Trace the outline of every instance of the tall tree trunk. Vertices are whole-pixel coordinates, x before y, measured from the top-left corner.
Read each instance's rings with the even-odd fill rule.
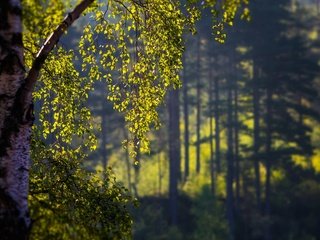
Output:
[[[259,77],[258,69],[256,65],[257,64],[255,61],[254,65],[254,69],[253,90],[253,104],[254,126],[254,137],[253,156],[254,160],[255,180],[256,204],[260,212],[261,208],[261,204],[260,175],[259,157],[260,141],[260,94],[259,85],[258,81],[259,81],[258,75]]]
[[[27,102],[21,102],[21,96],[24,85],[24,77],[25,73],[23,55],[21,15],[22,11],[20,1],[12,0],[0,2],[0,105],[0,236],[4,239],[26,239],[30,226],[30,221],[27,202],[28,194],[29,171],[30,155],[30,143],[31,129],[33,122],[33,118],[32,99],[28,97]]]
[[[161,196],[162,190],[162,179],[163,175],[162,171],[161,156],[161,151],[159,151],[158,156],[158,181],[159,181],[158,184],[158,196]]]
[[[199,35],[198,33],[197,42],[197,76],[196,95],[197,101],[196,110],[196,172],[197,174],[200,173],[200,146],[201,146],[200,142],[201,134],[200,136],[201,120],[201,81],[200,64],[200,60],[201,60],[200,56],[200,52],[201,40]]]
[[[272,102],[272,92],[270,84],[267,88],[267,92],[266,107],[267,110],[266,115],[266,164],[266,173],[265,194],[265,214],[268,220],[266,226],[266,232],[265,239],[268,240],[272,239],[270,229],[270,219],[271,207],[270,203],[271,173],[271,163],[272,155],[271,157],[272,143],[272,114],[271,110]]]
[[[125,150],[125,160],[126,162],[127,174],[128,188],[130,193],[132,193],[132,188],[131,171],[130,155],[129,150],[129,143],[127,142]],[[123,130],[124,132],[124,139],[128,139],[128,134],[127,129],[124,128]]]
[[[158,142],[158,152],[157,156],[158,164],[158,196],[161,196],[162,192],[162,181],[163,179],[165,166],[162,165],[162,153],[165,148],[164,146],[167,144],[167,140],[165,139],[163,139],[163,132],[158,132],[157,136]]]
[[[221,172],[220,145],[220,115],[220,106],[219,108],[220,102],[220,95],[219,91],[220,85],[219,87],[219,82],[218,78],[215,78],[214,81],[214,109],[215,129],[215,158],[217,174]]]
[[[235,82],[234,93],[234,153],[235,167],[235,171],[236,191],[236,203],[237,207],[239,206],[240,196],[240,187],[241,189],[240,182],[240,174],[241,170],[240,168],[239,149],[239,128],[238,109],[238,87],[237,82]]]
[[[127,174],[128,188],[130,193],[132,193],[132,186],[131,173],[131,169],[129,149],[127,148],[130,146],[127,146],[126,149],[125,158],[126,160]]]
[[[303,113],[301,112],[299,112],[299,116],[298,121],[301,127],[303,126],[304,118]],[[303,97],[300,95],[298,98],[298,104],[302,109],[303,107]]]
[[[134,141],[134,146],[136,154],[136,156],[135,161],[133,165],[134,171],[134,184],[133,182],[132,187],[134,195],[135,196],[138,198],[139,197],[138,188],[139,178],[140,174],[141,162],[141,155],[140,146],[138,145],[138,141],[136,138]]]
[[[22,12],[20,0],[8,0],[4,1],[0,1],[0,103],[0,235],[2,239],[27,239],[30,229],[30,220],[27,201],[28,196],[30,153],[30,144],[31,128],[34,120],[33,113],[32,93],[41,68],[48,55],[66,29],[67,29],[94,0],[84,0],[69,14],[48,39],[40,50],[26,78],[23,57],[22,28],[22,21],[21,16]]]
[[[183,65],[184,63],[183,70],[183,103],[184,123],[184,147],[185,152],[184,176],[184,181],[186,181],[189,175],[189,115],[188,92],[188,81],[186,73],[186,67],[185,54],[183,57]]]
[[[104,172],[104,174],[106,174],[108,162],[107,149],[106,150],[107,140],[107,118],[105,108],[103,104],[101,114],[101,150],[102,160]],[[104,102],[101,103],[104,104]]]
[[[209,73],[209,87],[208,91],[209,101],[209,117],[210,135],[209,139],[210,147],[210,169],[211,187],[211,191],[215,196],[215,174],[214,155],[213,136],[213,97],[212,80],[213,82],[212,75],[212,68],[210,68]],[[212,65],[212,60],[211,63]]]
[[[178,178],[180,170],[180,134],[179,121],[180,117],[179,104],[179,90],[171,90],[169,93],[168,103],[169,119],[169,193],[170,215],[170,222],[172,225],[176,225],[178,221],[178,211],[177,207],[178,203]]]
[[[234,238],[235,227],[234,224],[234,200],[233,189],[234,169],[234,165],[233,142],[233,120],[232,97],[232,90],[231,81],[229,80],[227,81],[228,87],[227,85],[228,90],[227,97],[227,174],[226,178],[227,186],[226,192],[227,190],[227,217],[230,231],[229,238],[231,240],[235,239]]]

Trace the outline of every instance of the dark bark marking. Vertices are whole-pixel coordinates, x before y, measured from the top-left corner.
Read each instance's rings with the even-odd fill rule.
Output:
[[[9,2],[7,1],[1,1],[0,6],[0,30],[8,29],[9,27],[8,20],[7,22],[8,18],[9,6]]]
[[[24,87],[24,83],[19,89],[16,94],[15,99],[13,106],[9,109],[10,113],[6,118],[4,121],[4,127],[2,130],[2,134],[0,140],[0,159],[4,156],[8,155],[7,154],[7,148],[10,148],[11,144],[10,139],[12,135],[18,133],[19,131],[19,125],[24,125],[28,124],[32,126],[34,120],[33,109],[33,104],[30,104],[28,109],[24,110],[21,103],[20,102],[20,95],[22,94],[22,90]],[[4,178],[6,176],[6,172],[5,167],[0,166],[0,178]]]
[[[20,16],[22,15],[22,11],[21,7],[17,6],[9,6],[9,11],[10,13],[15,15]]]
[[[13,35],[12,33],[11,44],[11,45],[18,46],[23,46],[22,35],[22,33],[14,33]]]
[[[14,202],[14,201],[10,195],[8,194],[7,193],[5,188],[0,187],[0,190],[1,208],[4,206],[7,208],[14,209],[16,209]],[[1,214],[1,209],[0,212]]]
[[[6,189],[2,188],[0,188],[0,196],[1,202],[0,209],[0,232],[2,233],[1,238],[1,239],[5,240],[9,240],[13,239],[18,240],[26,239],[29,237],[27,237],[30,231],[27,227],[23,218],[21,218],[19,211],[15,202],[9,194],[7,194]],[[29,212],[25,215],[29,216]],[[6,211],[1,210],[2,209],[6,209]],[[16,230],[19,229],[19,231]]]
[[[0,178],[5,178],[6,176],[6,172],[4,168],[2,167],[0,167]]]
[[[22,166],[18,168],[18,171],[24,172],[22,171],[28,171],[29,173],[29,169],[26,168]]]
[[[26,71],[22,62],[21,62],[19,57],[17,53],[13,50],[11,50],[9,54],[1,61],[0,62],[0,74],[2,73],[6,73],[10,75],[14,75],[17,71],[21,71],[21,69],[24,73]],[[18,68],[14,66],[19,66],[19,68]]]
[[[0,94],[0,101],[4,100],[7,101],[8,99],[12,99],[15,97],[7,94]]]
[[[22,10],[20,6],[12,6],[8,0],[4,0],[6,1],[0,1],[0,30],[4,30],[9,28],[10,27],[8,21],[8,14],[13,14],[19,16],[23,15],[22,14]]]

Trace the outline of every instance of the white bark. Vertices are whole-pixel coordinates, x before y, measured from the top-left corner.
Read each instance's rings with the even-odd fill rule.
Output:
[[[21,13],[21,0],[0,0],[0,233],[1,239],[27,239],[31,221],[28,212],[28,195],[30,152],[30,142],[31,130],[33,122],[32,110],[32,93],[39,75],[40,70],[46,58],[61,36],[65,31],[94,0],[83,0],[64,20],[50,36],[40,50],[26,79],[25,74],[23,57]]]
[[[24,81],[24,71],[22,38],[21,29],[22,31],[21,16],[21,5],[19,0],[8,0],[0,3],[1,12],[0,35],[0,127],[0,224],[1,222],[0,231],[2,236],[6,239],[14,238],[19,239],[23,239],[26,234],[30,225],[30,219],[28,213],[28,206],[27,202],[28,192],[28,174],[30,155],[29,151],[30,145],[31,122],[21,122],[19,107],[16,101],[19,89]]]

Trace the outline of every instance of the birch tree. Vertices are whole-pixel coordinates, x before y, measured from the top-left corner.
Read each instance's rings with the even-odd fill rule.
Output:
[[[74,8],[56,28],[44,32],[45,35],[51,33],[44,43],[39,42],[41,46],[36,56],[32,61],[25,59],[26,53],[23,46],[28,44],[23,42],[25,33],[22,28],[23,17],[28,19],[28,15],[22,15],[23,9],[20,0],[6,0],[0,2],[0,227],[0,234],[8,239],[27,239],[31,228],[31,221],[28,208],[28,189],[30,162],[30,139],[34,120],[33,107],[33,95],[37,86],[45,89],[45,83],[41,85],[41,76],[46,74],[42,70],[46,64],[46,60],[52,56],[52,51],[60,38],[75,20],[90,6],[90,14],[94,20],[84,27],[83,36],[80,40],[80,52],[82,56],[83,69],[88,75],[86,79],[97,80],[106,80],[110,91],[109,99],[114,103],[114,109],[124,113],[130,135],[128,140],[131,151],[131,156],[135,158],[137,144],[142,151],[149,151],[149,143],[147,135],[151,125],[158,127],[159,123],[157,112],[157,108],[163,101],[166,91],[170,88],[180,86],[179,73],[182,66],[181,59],[183,48],[182,34],[185,29],[193,29],[194,22],[200,17],[201,8],[211,8],[213,15],[213,32],[217,40],[223,42],[225,37],[224,26],[231,25],[239,7],[247,5],[247,0],[231,0],[222,2],[213,0],[203,1],[189,1],[183,8],[187,11],[182,11],[179,1],[159,0],[154,0],[146,2],[130,0],[118,0],[99,3],[93,0],[83,0]],[[66,143],[71,143],[75,132],[69,128],[59,132]],[[37,7],[54,6],[54,1],[45,2],[34,2],[32,18],[37,15]],[[53,128],[58,129],[59,115],[55,116]],[[103,43],[98,45],[95,40],[99,36]],[[50,87],[63,89],[63,85],[57,86],[51,84]],[[88,83],[86,91],[90,90],[92,86]],[[44,93],[43,102],[49,100]],[[87,93],[78,97],[86,99]],[[245,7],[242,16],[248,14]],[[79,131],[75,134],[81,136],[83,132]],[[75,120],[77,116],[71,115],[71,119]],[[44,23],[37,22],[38,28]],[[43,137],[47,136],[48,132],[43,132]],[[25,5],[33,1],[24,1]],[[116,71],[118,77],[113,77]],[[94,58],[99,55],[99,59]]]

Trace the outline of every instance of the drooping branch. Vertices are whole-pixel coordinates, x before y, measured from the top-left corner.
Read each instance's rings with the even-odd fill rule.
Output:
[[[44,63],[48,56],[66,30],[71,26],[74,21],[78,19],[81,14],[88,8],[90,4],[94,2],[94,0],[83,0],[75,7],[73,11],[67,14],[67,15],[61,23],[52,33],[47,39],[39,51],[26,78],[24,86],[22,90],[20,101],[22,103],[27,107],[30,103],[32,98],[32,93],[36,83],[39,76],[40,71]]]

